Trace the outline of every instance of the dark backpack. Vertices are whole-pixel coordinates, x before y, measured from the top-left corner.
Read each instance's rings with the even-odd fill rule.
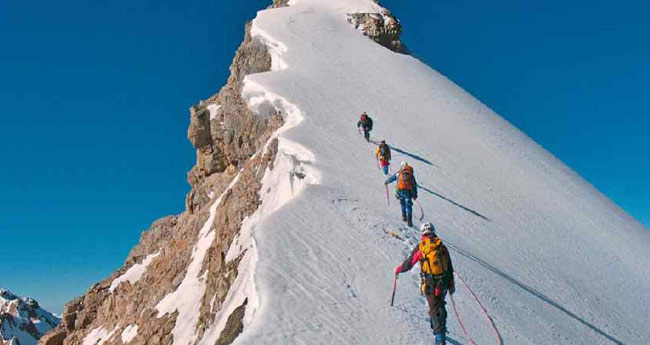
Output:
[[[383,159],[390,160],[391,158],[391,154],[389,146],[387,144],[383,144],[378,148],[380,149],[379,152],[380,157],[385,158]]]

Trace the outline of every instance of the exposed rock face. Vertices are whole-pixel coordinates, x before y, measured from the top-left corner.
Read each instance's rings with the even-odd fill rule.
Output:
[[[250,39],[250,23],[247,23],[244,41],[236,53],[234,60],[230,68],[231,74],[226,85],[218,93],[199,105],[190,108],[190,126],[188,130],[188,138],[197,150],[197,163],[188,174],[188,182],[193,186],[193,191],[188,195],[187,204],[188,211],[193,212],[196,207],[200,207],[208,201],[205,193],[196,193],[201,190],[210,190],[210,186],[216,183],[213,178],[207,178],[215,173],[224,172],[229,166],[231,173],[256,152],[259,148],[268,138],[268,130],[278,128],[281,117],[276,113],[260,115],[252,113],[241,96],[242,82],[245,75],[269,71],[271,66],[271,58],[266,48],[260,41]]]
[[[381,45],[393,51],[403,54],[407,52],[406,47],[401,43],[400,38],[402,27],[399,21],[389,11],[385,10],[380,13],[359,13],[349,14],[348,18],[348,22],[361,31],[365,35]]]
[[[59,324],[59,318],[41,308],[35,300],[30,298],[21,298],[4,289],[0,289],[0,345],[31,345],[36,344],[41,337]]]
[[[244,316],[245,308],[247,303],[246,299],[243,304],[237,308],[235,310],[230,316],[227,321],[225,328],[215,345],[222,345],[231,344],[237,336],[241,333],[243,329],[243,325],[242,320]]]
[[[122,344],[126,333],[130,344],[171,344],[178,312],[161,315],[157,307],[164,297],[174,292],[185,278],[197,246],[199,233],[209,219],[213,220],[207,226],[216,234],[208,249],[201,265],[201,279],[205,286],[197,312],[199,316],[195,326],[198,341],[219,312],[231,286],[237,277],[239,258],[226,263],[225,257],[233,240],[239,232],[244,219],[254,213],[261,203],[259,193],[262,178],[267,169],[272,169],[277,151],[277,140],[270,139],[274,131],[282,126],[284,120],[272,106],[262,114],[251,112],[241,95],[244,77],[249,74],[270,71],[271,59],[265,46],[250,36],[250,23],[248,23],[244,40],[236,53],[230,69],[231,73],[227,83],[220,92],[190,109],[190,125],[187,137],[196,149],[197,163],[188,173],[188,181],[193,188],[186,198],[186,211],[178,215],[159,219],[141,236],[140,243],[131,251],[123,267],[106,279],[94,285],[83,296],[67,303],[61,324],[39,341],[41,345],[82,344],[86,340],[93,343],[110,344]],[[224,332],[216,343],[229,345],[243,329],[242,320],[246,306],[246,302],[229,315]],[[211,218],[210,207],[218,195],[223,195]],[[286,1],[274,1],[273,7],[286,6]],[[129,330],[136,329],[137,334],[133,336]]]
[[[275,8],[288,6],[289,0],[274,0],[272,6],[270,7]]]

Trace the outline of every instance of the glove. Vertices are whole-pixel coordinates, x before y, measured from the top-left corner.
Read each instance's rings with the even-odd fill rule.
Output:
[[[412,197],[413,200],[417,200],[417,195],[416,195]]]
[[[448,288],[449,294],[452,295],[455,293],[455,285],[454,280],[451,280],[449,283]]]
[[[400,274],[402,269],[401,265],[399,266],[397,266],[395,270],[395,275],[396,275]]]

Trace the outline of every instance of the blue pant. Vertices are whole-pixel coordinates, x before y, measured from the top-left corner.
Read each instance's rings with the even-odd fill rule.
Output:
[[[399,197],[401,208],[403,214],[406,214],[406,216],[408,220],[412,220],[412,207],[413,203],[411,198],[409,197]]]
[[[389,165],[387,164],[385,165],[383,165],[382,168],[385,175],[388,175],[389,173]]]

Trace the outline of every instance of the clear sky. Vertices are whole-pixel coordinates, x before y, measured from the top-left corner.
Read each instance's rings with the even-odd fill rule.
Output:
[[[1,118],[0,153],[0,236],[4,258],[0,263],[0,284],[19,294],[37,298],[45,308],[61,313],[63,303],[120,267],[142,231],[156,218],[183,211],[188,186],[184,179],[196,156],[186,137],[189,106],[215,93],[226,80],[232,55],[243,37],[243,25],[267,1],[178,1],[170,0],[125,2],[72,0],[63,2],[7,0],[0,3],[0,114]],[[381,3],[393,10],[406,27],[403,39],[415,55],[452,79],[543,145],[647,226],[650,222],[650,127],[648,83],[650,79],[650,26],[645,17],[650,7],[639,1],[584,1],[549,0],[542,2],[458,0],[385,0]]]

